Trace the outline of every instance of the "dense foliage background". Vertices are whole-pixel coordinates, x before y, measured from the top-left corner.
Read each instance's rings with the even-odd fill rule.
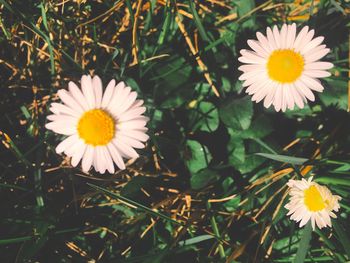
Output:
[[[73,0],[45,1],[0,0],[0,86],[0,134],[2,142],[0,149],[0,246],[1,262],[293,262],[345,262],[350,260],[350,162],[350,118],[347,112],[348,104],[349,21],[350,5],[349,0],[297,0],[293,1],[227,0],[105,0]],[[139,159],[129,161],[125,171],[101,175],[92,171],[88,174],[70,167],[68,159],[55,153],[54,149],[61,138],[43,128],[50,102],[58,100],[56,94],[57,88],[66,88],[70,80],[78,82],[83,73],[98,74],[106,84],[111,78],[126,81],[146,101],[150,139]],[[325,35],[325,42],[332,50],[326,59],[336,64],[331,77],[324,80],[325,91],[304,109],[278,113],[250,101],[238,81],[239,49],[247,48],[246,39],[255,38],[255,32],[283,22],[296,22],[299,28],[306,24],[316,29],[316,35]],[[342,197],[341,210],[332,229],[317,230],[301,229],[286,217],[285,203],[288,197],[286,182],[290,179],[311,176]]]

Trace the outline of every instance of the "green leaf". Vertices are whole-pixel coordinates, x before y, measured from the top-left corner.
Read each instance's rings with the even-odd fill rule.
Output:
[[[308,159],[304,158],[290,156],[273,154],[263,153],[254,153],[257,155],[270,159],[280,162],[293,164],[297,165],[301,165],[308,161]]]
[[[201,36],[201,38],[207,42],[210,42],[210,40],[202,23],[196,10],[195,5],[193,0],[189,0],[189,6],[194,18],[195,23]]]
[[[226,102],[219,110],[219,114],[222,121],[229,127],[240,130],[244,130],[248,129],[251,123],[252,118],[253,114],[253,105],[251,99],[247,96],[240,99],[232,99]]]
[[[198,108],[199,114],[195,114],[199,117],[199,121],[196,125],[195,130],[198,126],[199,129],[203,131],[210,132],[214,131],[218,128],[219,122],[219,116],[217,108],[212,103],[204,101],[202,101],[201,103],[200,101]]]
[[[228,201],[224,203],[224,206],[228,212],[232,212],[236,210],[238,208],[240,201],[241,203],[241,197],[239,196],[237,196]]]
[[[229,163],[235,165],[239,165],[243,163],[244,163],[246,157],[245,152],[245,148],[243,140],[234,138],[231,138],[229,142],[228,148],[229,156]]]
[[[191,173],[193,174],[204,168],[206,168],[208,164],[211,160],[211,156],[207,148],[199,143],[199,142],[192,140],[188,140],[186,144],[185,158],[187,166]]]
[[[238,11],[238,14],[240,18],[244,16],[245,18],[246,16],[246,20],[242,25],[243,28],[249,27],[250,28],[254,27],[256,23],[255,22],[255,15],[248,15],[249,12],[255,8],[255,1],[253,0],[239,0],[235,3],[239,6],[237,7]]]
[[[350,258],[350,240],[348,236],[347,235],[348,232],[346,231],[345,230],[336,220],[332,220],[332,224],[334,228],[337,235],[338,239],[342,245],[348,257],[349,260]]]
[[[347,81],[329,79],[327,81],[330,87],[327,90],[327,92],[321,93],[320,92],[319,96],[321,100],[326,106],[335,105],[344,110],[347,110],[348,104],[347,85]]]
[[[299,243],[299,245],[294,261],[294,263],[303,263],[305,260],[309,247],[312,235],[312,229],[311,222],[309,221],[303,230],[301,239]]]
[[[215,236],[209,235],[203,235],[199,236],[182,241],[181,240],[178,244],[181,246],[190,245],[198,244],[197,243],[205,241],[211,239],[215,238]]]
[[[194,190],[198,190],[205,187],[210,183],[214,181],[218,178],[218,173],[210,169],[204,169],[192,175],[190,180],[191,186]]]
[[[326,184],[341,185],[345,186],[350,187],[350,180],[349,178],[345,178],[329,177],[319,177],[321,178],[316,178],[315,181],[318,182]]]

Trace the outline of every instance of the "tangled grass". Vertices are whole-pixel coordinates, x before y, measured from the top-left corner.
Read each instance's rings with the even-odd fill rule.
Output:
[[[2,262],[302,262],[346,262],[350,260],[350,198],[348,190],[350,186],[350,120],[348,112],[349,46],[349,0],[297,0],[293,1],[231,0],[141,0],[97,1],[79,0],[44,1],[0,0],[0,60],[1,98],[0,134],[3,146],[0,150],[1,173],[0,178],[0,247]],[[57,88],[66,88],[70,80],[77,81],[83,73],[98,74],[105,83],[112,78],[125,81],[144,99],[148,110],[150,139],[140,158],[127,162],[127,169],[113,174],[84,173],[78,168],[70,168],[69,159],[54,153],[59,138],[44,128],[49,103],[57,100]],[[317,35],[324,35],[326,44],[333,50],[327,59],[335,64],[332,75],[324,81],[325,91],[302,110],[277,113],[249,100],[238,80],[239,50],[247,47],[246,40],[254,37],[255,32],[271,25],[293,22],[315,28]],[[301,229],[286,216],[285,204],[288,196],[286,183],[290,179],[311,176],[342,197],[341,208],[332,228],[312,231],[308,227]]]

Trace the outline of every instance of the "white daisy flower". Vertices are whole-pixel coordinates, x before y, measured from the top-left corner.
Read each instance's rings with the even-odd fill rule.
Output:
[[[337,212],[340,207],[338,202],[342,198],[337,195],[333,195],[327,187],[318,184],[312,181],[312,176],[307,180],[304,179],[300,180],[289,180],[288,185],[290,188],[290,198],[289,203],[284,207],[289,210],[287,216],[291,215],[291,219],[299,223],[300,227],[304,226],[311,219],[312,228],[315,230],[315,224],[320,229],[327,226],[331,227],[331,218],[337,218],[333,211]]]
[[[299,34],[296,34],[296,23],[290,25],[284,24],[280,31],[275,25],[272,30],[269,26],[266,31],[266,36],[259,32],[256,33],[257,40],[248,40],[248,45],[254,50],[240,50],[242,56],[237,60],[246,64],[239,67],[243,73],[239,78],[243,83],[243,87],[247,87],[246,91],[249,95],[253,95],[252,100],[258,102],[264,100],[264,106],[267,108],[273,105],[276,111],[282,110],[284,112],[287,108],[293,110],[295,103],[299,108],[303,108],[307,100],[314,101],[315,97],[312,91],[322,92],[324,88],[318,78],[328,77],[331,75],[327,70],[333,67],[333,63],[318,61],[331,51],[322,43],[325,38],[321,36],[314,38],[314,30],[309,30],[308,26],[303,27]]]
[[[115,172],[114,163],[121,169],[125,169],[123,158],[136,158],[139,156],[133,148],[145,148],[144,142],[148,141],[149,136],[145,133],[148,129],[145,126],[149,119],[142,115],[146,110],[142,105],[144,101],[136,99],[138,94],[134,91],[123,82],[116,83],[114,79],[110,81],[103,94],[102,81],[98,76],[83,75],[81,79],[81,89],[74,83],[69,81],[69,91],[62,89],[58,91],[58,95],[63,103],[52,103],[50,109],[53,114],[46,117],[50,122],[46,124],[46,128],[51,130],[56,133],[69,136],[56,146],[56,153],[64,153],[71,158],[71,163],[75,168],[82,159],[82,168],[86,173],[92,165],[101,175],[107,170],[111,173]]]

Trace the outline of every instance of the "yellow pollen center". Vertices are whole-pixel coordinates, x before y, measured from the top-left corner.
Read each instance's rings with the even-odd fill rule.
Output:
[[[306,206],[310,211],[315,212],[323,210],[326,207],[327,203],[328,202],[324,201],[319,191],[315,185],[313,185],[308,188],[309,189],[304,190],[304,202]]]
[[[99,109],[94,109],[88,111],[83,114],[78,123],[77,129],[79,135],[85,142],[87,144],[95,146],[107,145],[114,137],[115,133],[115,123],[114,119],[110,115],[110,114],[103,110]]]
[[[267,63],[267,66],[269,77],[274,80],[283,83],[289,83],[293,82],[299,78],[303,71],[304,67],[304,60],[301,54],[290,49],[284,49],[280,50],[275,50],[270,56]]]

